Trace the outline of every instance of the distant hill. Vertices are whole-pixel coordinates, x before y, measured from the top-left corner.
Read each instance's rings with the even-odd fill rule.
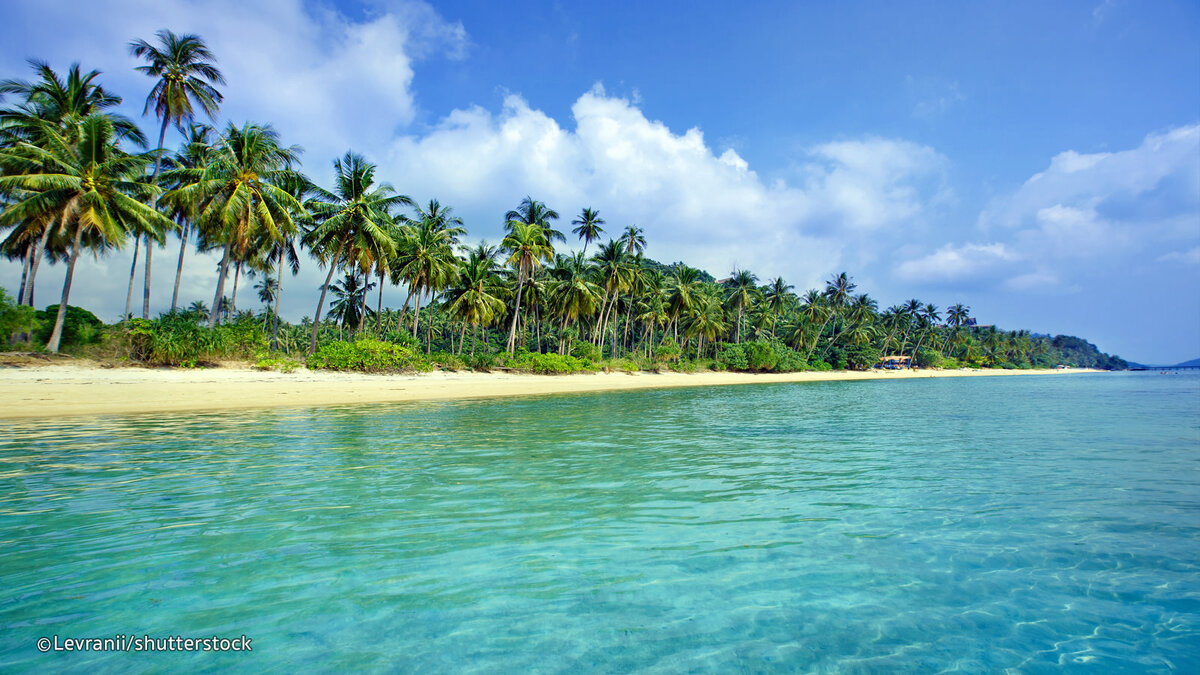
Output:
[[[1172,365],[1156,365],[1144,364],[1132,362],[1128,362],[1129,367],[1137,369],[1140,368],[1144,369],[1167,368],[1196,367],[1200,367],[1200,358],[1195,359]]]

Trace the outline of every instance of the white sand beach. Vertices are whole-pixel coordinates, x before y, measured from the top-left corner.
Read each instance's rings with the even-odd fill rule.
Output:
[[[1085,370],[933,370],[866,372],[808,372],[780,374],[718,373],[605,373],[556,376],[475,372],[383,375],[300,370],[291,373],[265,372],[243,367],[195,369],[103,368],[90,365],[50,365],[0,369],[0,419],[117,414],[144,414],[204,410],[316,406],[459,399],[659,388],[816,381],[1066,374],[1096,372]]]

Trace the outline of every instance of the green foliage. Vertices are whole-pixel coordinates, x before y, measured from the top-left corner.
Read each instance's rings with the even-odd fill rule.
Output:
[[[253,320],[221,325],[211,328],[198,324],[194,318],[184,314],[167,314],[153,320],[133,319],[124,324],[128,358],[134,361],[153,365],[190,366],[219,359],[256,359],[267,350],[267,339],[260,324]]]
[[[301,365],[298,361],[286,358],[263,358],[258,360],[255,366],[256,369],[266,371],[277,371],[285,373],[291,373]]]
[[[873,367],[879,363],[879,359],[882,355],[880,350],[870,345],[851,345],[846,348],[845,352],[847,365],[850,369],[859,370],[865,370]],[[925,354],[927,350],[922,349],[920,353]]]
[[[674,340],[668,338],[655,348],[654,353],[655,361],[669,364],[678,361],[682,354],[681,348],[676,344]]]
[[[20,332],[27,332],[34,321],[36,312],[33,308],[15,304],[4,289],[0,289],[0,339],[4,340],[0,344],[8,344],[7,336]]]
[[[569,355],[535,353],[521,349],[513,356],[502,354],[496,358],[496,365],[513,369],[518,371],[542,374],[567,374],[581,372],[594,372],[599,369],[594,362],[589,359],[579,359]]]
[[[104,324],[99,318],[89,311],[79,307],[68,305],[60,341],[60,349],[73,346],[93,344],[99,341]],[[34,335],[36,340],[42,344],[46,344],[50,338],[59,308],[58,304],[48,306],[44,311],[37,311],[35,317],[37,324]]]
[[[639,363],[632,359],[626,358],[618,358],[616,359],[610,359],[604,362],[603,366],[607,371],[630,372],[637,372],[641,370]]]
[[[748,369],[748,361],[743,344],[733,343],[720,343],[717,347],[715,355],[715,361],[719,363],[726,369],[736,371],[744,371]]]
[[[764,372],[773,370],[779,361],[778,356],[771,344],[763,341],[746,342],[744,346],[748,370],[753,371]]]
[[[796,372],[808,369],[808,365],[804,354],[785,346],[776,345],[776,352],[778,356],[778,361],[775,367],[776,372]]]
[[[1092,368],[1112,370],[1128,369],[1128,363],[1123,359],[1117,356],[1111,356],[1100,352],[1096,346],[1080,338],[1072,336],[1059,335],[1054,337],[1051,343],[1059,353],[1058,363],[1083,368]]]
[[[378,372],[417,371],[429,371],[433,368],[415,353],[412,348],[369,338],[354,342],[336,341],[320,346],[316,352],[308,357],[306,366],[310,369],[323,369],[343,371]]]
[[[448,371],[457,371],[466,370],[468,366],[467,361],[463,358],[450,352],[442,351],[438,351],[432,353],[425,358],[433,368]]]
[[[581,340],[573,340],[570,351],[571,356],[580,359],[586,359],[594,361],[599,360],[601,355],[598,347],[590,342]]]
[[[811,370],[822,372],[827,372],[833,370],[833,366],[830,364],[822,360],[817,360],[817,361],[810,363],[809,366]]]
[[[491,353],[478,353],[474,356],[470,357],[469,364],[471,369],[480,372],[489,372],[496,364],[497,358],[495,354]]]

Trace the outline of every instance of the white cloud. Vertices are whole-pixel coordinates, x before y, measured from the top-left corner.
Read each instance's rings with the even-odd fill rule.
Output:
[[[1200,246],[1198,246],[1186,251],[1174,251],[1160,256],[1157,260],[1163,262],[1179,262],[1196,265],[1200,265]]]
[[[476,219],[467,225],[498,232],[500,214],[528,194],[563,212],[564,222],[585,206],[599,208],[613,237],[626,225],[636,224],[646,228],[653,255],[668,260],[682,259],[721,275],[738,260],[751,261],[762,276],[783,275],[798,285],[814,284],[842,261],[846,244],[863,232],[885,232],[922,215],[944,190],[941,172],[946,160],[930,148],[903,141],[875,138],[828,143],[815,147],[804,157],[796,184],[764,181],[734,149],[717,153],[697,127],[678,133],[649,118],[630,100],[610,96],[598,85],[578,98],[572,108],[576,128],[569,129],[512,94],[497,115],[478,107],[453,111],[431,133],[401,137],[393,144],[385,173],[416,195],[434,195]]]
[[[948,244],[927,256],[903,262],[896,267],[895,273],[898,278],[909,281],[924,282],[956,281],[983,277],[995,274],[997,270],[1008,267],[1010,263],[1018,260],[1018,256],[1008,249],[1004,244],[993,243],[991,244],[967,244],[956,246]]]
[[[1058,284],[1060,290],[1078,288],[1078,278],[1108,275],[1116,265],[1132,264],[1149,254],[1161,260],[1189,261],[1192,253],[1175,253],[1200,243],[1200,124],[1148,135],[1137,148],[1118,152],[1084,153],[1067,150],[1052,158],[1047,169],[1032,176],[1014,193],[997,200],[979,216],[979,227],[992,244],[946,245],[931,254],[911,256],[894,268],[898,279],[932,282],[989,278],[999,267],[986,263],[1003,261],[1025,269],[1015,270],[1004,286],[1013,290],[1041,290]]]

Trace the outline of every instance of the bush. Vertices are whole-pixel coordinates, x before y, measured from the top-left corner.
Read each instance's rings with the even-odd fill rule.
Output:
[[[431,353],[426,358],[431,366],[442,370],[458,371],[467,369],[467,362],[461,357],[452,353],[441,351]]]
[[[754,341],[745,343],[744,347],[748,370],[761,372],[773,370],[778,362],[778,356],[771,344],[764,341]]]
[[[729,370],[740,371],[748,370],[748,361],[743,344],[721,343],[717,348],[715,356],[715,360]]]
[[[128,357],[132,360],[153,365],[182,366],[192,367],[203,361],[225,358],[256,360],[267,353],[267,338],[256,320],[220,325],[213,328],[199,325],[195,318],[182,314],[165,314],[154,320],[132,319],[124,323]]]
[[[640,365],[632,359],[626,358],[611,359],[603,364],[607,370],[623,372],[637,372],[641,370]]]
[[[255,366],[256,369],[266,371],[277,371],[285,373],[291,373],[301,365],[298,361],[284,358],[263,358],[258,360]]]
[[[8,345],[7,337],[15,333],[30,332],[36,313],[32,307],[18,305],[9,297],[4,289],[0,289],[0,334],[1,344]]]
[[[878,349],[869,345],[850,345],[845,351],[847,363],[848,367],[855,370],[865,370],[873,367],[878,364],[882,352]]]
[[[469,358],[469,362],[471,369],[480,372],[489,372],[496,364],[497,359],[495,354],[489,353],[478,353],[474,356]]]
[[[60,338],[59,349],[77,345],[91,344],[97,342],[104,323],[91,312],[80,307],[68,305]],[[35,339],[43,345],[48,342],[56,321],[59,304],[49,305],[44,311],[36,311],[35,318],[38,324],[34,332]]]
[[[680,347],[676,344],[674,340],[667,338],[654,350],[654,360],[663,363],[671,363],[679,360],[682,354]]]
[[[311,369],[320,369],[367,372],[428,371],[432,369],[427,362],[419,358],[411,348],[373,339],[364,339],[354,342],[336,341],[323,345],[307,359],[307,367]]]
[[[575,339],[571,342],[570,355],[578,359],[587,359],[593,361],[600,359],[600,349],[590,342]]]
[[[824,372],[833,370],[832,365],[822,360],[818,360],[809,364],[809,366],[812,370]]]
[[[778,361],[775,367],[776,372],[796,372],[806,370],[808,366],[805,355],[797,351],[787,347],[776,346],[776,352],[778,356]]]

